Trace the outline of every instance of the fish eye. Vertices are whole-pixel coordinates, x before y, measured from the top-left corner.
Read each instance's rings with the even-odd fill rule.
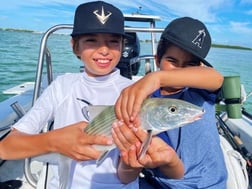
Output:
[[[174,106],[171,106],[168,108],[169,112],[174,113],[177,111],[177,107],[173,105]]]

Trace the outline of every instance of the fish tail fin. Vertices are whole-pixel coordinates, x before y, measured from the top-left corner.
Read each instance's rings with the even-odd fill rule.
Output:
[[[145,140],[143,142],[141,146],[139,154],[138,153],[138,158],[141,159],[146,153],[152,138],[153,132],[152,134],[152,130],[147,130],[147,136]]]
[[[59,175],[59,189],[67,189],[69,188],[69,184],[70,176],[69,178],[70,173],[71,161],[71,159],[65,156],[62,155],[61,154],[59,159],[60,161],[58,169]]]

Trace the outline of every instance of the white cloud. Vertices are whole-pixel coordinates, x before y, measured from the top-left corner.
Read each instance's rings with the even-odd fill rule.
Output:
[[[243,33],[248,34],[252,33],[252,28],[248,25],[251,23],[245,22],[236,22],[232,21],[231,23],[230,21],[230,26],[232,31],[237,33],[241,34]]]
[[[5,20],[9,18],[6,16],[0,16],[0,20]]]
[[[241,0],[240,3],[243,4],[252,4],[252,1],[250,0]]]
[[[252,15],[252,9],[248,11],[247,10],[246,14],[251,15]]]
[[[148,14],[160,16],[162,21],[157,23],[157,27],[163,27],[169,23],[173,18],[184,16],[190,16],[198,19],[204,22],[208,27],[213,38],[217,40],[231,38],[241,42],[241,40],[232,36],[243,33],[243,35],[239,37],[248,37],[243,41],[250,41],[252,29],[252,23],[248,23],[252,20],[252,1],[250,0],[233,1],[229,0],[209,0],[205,1],[201,0],[164,0],[160,1],[154,0],[105,0],[105,1],[114,5],[119,8],[125,13],[129,13],[136,12],[141,5],[142,8],[140,12],[144,14]],[[92,0],[27,0],[23,1],[17,0],[11,0],[11,3],[4,1],[1,3],[0,10],[0,27],[12,27],[11,24],[15,27],[21,28],[26,27],[29,29],[43,31],[54,24],[68,23],[72,23],[73,19],[74,11],[77,5],[86,2],[94,1]]]
[[[194,17],[201,18],[205,19],[207,21],[211,21],[215,19],[216,14],[216,10],[217,10],[221,7],[227,6],[231,3],[230,2],[229,0],[213,0],[209,1],[195,0],[175,0],[177,1],[171,0],[166,0],[160,1],[154,0],[142,1],[144,0],[125,1],[111,0],[107,0],[107,3],[108,2],[116,6],[117,6],[123,10],[125,10],[129,8],[136,11],[140,5],[142,8],[142,13],[145,13],[146,9],[149,12],[153,12],[157,14],[161,14],[164,17],[171,15],[176,16],[182,16],[186,15]]]

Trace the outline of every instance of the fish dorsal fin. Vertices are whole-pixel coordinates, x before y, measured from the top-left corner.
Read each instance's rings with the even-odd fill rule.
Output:
[[[91,121],[104,110],[109,106],[101,105],[95,105],[93,106],[88,106],[87,108],[89,112],[89,119],[90,117],[89,121]]]

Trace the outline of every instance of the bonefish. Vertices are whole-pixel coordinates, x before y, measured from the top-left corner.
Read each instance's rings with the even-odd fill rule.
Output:
[[[147,98],[143,103],[139,115],[141,122],[141,127],[148,131],[147,139],[142,143],[141,151],[139,157],[140,158],[146,153],[149,144],[153,135],[169,130],[180,127],[200,119],[204,112],[204,110],[200,107],[185,101],[176,99],[164,98]],[[116,116],[114,110],[114,106],[94,106],[90,105],[82,109],[83,114],[87,120],[90,120],[88,125],[83,131],[90,135],[100,135],[112,137],[112,123],[116,120]],[[56,162],[59,166],[59,179],[60,189],[65,189],[69,188],[69,176],[71,164],[71,159],[66,156],[57,154],[50,154],[47,159],[56,159],[60,161]],[[96,161],[98,167],[106,157],[106,155],[113,149],[117,147],[114,145],[104,146],[106,145],[93,145],[96,149],[103,151],[103,153],[100,158]],[[57,155],[57,158],[51,156]]]
[[[152,135],[155,134],[182,126],[197,120],[201,117],[204,112],[204,110],[200,107],[185,101],[177,99],[163,98],[147,98],[143,103],[139,115],[141,122],[141,127],[148,131],[148,136],[142,145],[141,151],[139,156],[142,157],[146,151]],[[83,113],[87,119],[87,113],[85,111],[89,113],[91,120],[87,127],[83,130],[88,134],[93,135],[102,135],[111,137],[112,135],[111,130],[113,121],[117,119],[114,110],[114,106],[89,106]],[[96,161],[98,165],[102,162],[108,152],[112,149],[116,147],[115,145],[106,146],[94,145],[98,150],[104,151],[103,155]]]

